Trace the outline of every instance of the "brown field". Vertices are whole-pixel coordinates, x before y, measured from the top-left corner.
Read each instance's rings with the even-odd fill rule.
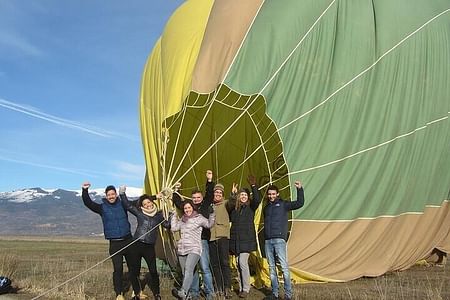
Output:
[[[98,239],[62,238],[58,239],[4,237],[0,239],[0,274],[13,279],[14,292],[7,295],[0,295],[0,299],[30,299],[49,290],[86,270],[107,257],[107,241]],[[295,299],[434,299],[450,299],[450,271],[448,265],[422,265],[413,266],[408,271],[394,272],[375,278],[363,278],[345,283],[317,283],[303,284],[295,286]],[[111,279],[112,267],[109,260],[39,299],[115,299]],[[161,271],[161,286],[163,299],[173,299],[169,292],[174,284],[171,273],[166,271]],[[260,290],[252,289],[250,299],[263,299],[269,290]],[[131,299],[131,289],[128,285],[127,299]],[[145,293],[151,294],[147,287]],[[233,299],[239,299],[236,295]]]

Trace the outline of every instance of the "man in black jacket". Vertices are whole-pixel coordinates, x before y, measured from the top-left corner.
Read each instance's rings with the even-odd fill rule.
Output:
[[[276,259],[277,257],[282,268],[284,282],[285,296],[287,300],[292,299],[292,290],[288,263],[287,260],[287,251],[286,244],[288,229],[288,219],[289,211],[301,208],[304,204],[304,191],[300,181],[295,181],[295,185],[297,192],[297,201],[285,201],[280,198],[278,188],[274,185],[270,185],[267,190],[268,203],[264,208],[264,224],[265,246],[265,251],[269,266],[272,290],[272,298],[278,299],[278,282],[275,257]]]

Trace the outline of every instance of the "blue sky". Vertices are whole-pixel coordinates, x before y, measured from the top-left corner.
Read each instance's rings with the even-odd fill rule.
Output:
[[[133,0],[129,1],[49,0],[36,1],[20,0],[0,0],[0,192],[30,187],[78,189],[83,181],[89,180],[96,189],[110,184],[142,187],[144,172],[144,161],[139,126],[138,105],[141,75],[145,62],[170,15],[184,1],[178,0]]]

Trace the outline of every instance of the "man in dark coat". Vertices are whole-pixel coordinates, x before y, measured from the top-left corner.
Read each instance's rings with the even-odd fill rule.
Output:
[[[82,184],[82,198],[84,205],[94,212],[100,215],[102,219],[105,239],[109,240],[109,254],[111,255],[121,250],[120,252],[113,256],[112,255],[113,271],[113,283],[116,296],[116,300],[125,300],[123,293],[122,279],[123,275],[123,258],[124,256],[129,269],[131,269],[130,260],[130,252],[128,248],[122,250],[120,249],[127,247],[130,242],[132,242],[132,237],[130,229],[130,224],[128,220],[128,215],[126,210],[117,194],[115,187],[111,185],[106,187],[105,192],[106,197],[102,199],[102,203],[100,204],[95,202],[90,198],[88,190],[91,185],[88,181]]]
[[[297,192],[297,200],[292,202],[283,200],[279,197],[279,189],[274,185],[270,185],[267,190],[268,203],[264,208],[264,224],[265,246],[266,257],[268,261],[269,266],[272,290],[272,298],[278,299],[278,281],[275,258],[277,258],[281,266],[283,274],[284,282],[285,295],[284,299],[288,300],[292,299],[292,290],[288,263],[287,260],[287,250],[286,245],[288,229],[288,219],[289,211],[301,208],[304,204],[304,191],[300,181],[295,181],[295,185]]]

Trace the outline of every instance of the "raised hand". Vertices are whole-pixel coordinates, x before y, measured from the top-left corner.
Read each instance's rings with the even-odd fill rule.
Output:
[[[126,186],[125,185],[121,185],[119,188],[119,194],[125,194],[126,192]]]
[[[250,174],[247,179],[249,184],[251,185],[249,186],[253,186],[256,185],[256,178],[255,176]]]
[[[174,185],[174,191],[178,191],[181,187],[181,182],[176,182]]]
[[[211,182],[213,178],[213,172],[211,170],[207,170],[206,172],[206,176],[208,181]]]
[[[83,183],[81,187],[83,188],[81,189],[89,189],[91,186],[90,182],[87,182],[87,181]]]
[[[297,180],[297,182],[296,180],[294,184],[296,188],[301,188],[302,186],[302,185],[301,181]]]
[[[235,194],[238,192],[238,185],[235,183],[233,183],[232,186],[232,193]]]

